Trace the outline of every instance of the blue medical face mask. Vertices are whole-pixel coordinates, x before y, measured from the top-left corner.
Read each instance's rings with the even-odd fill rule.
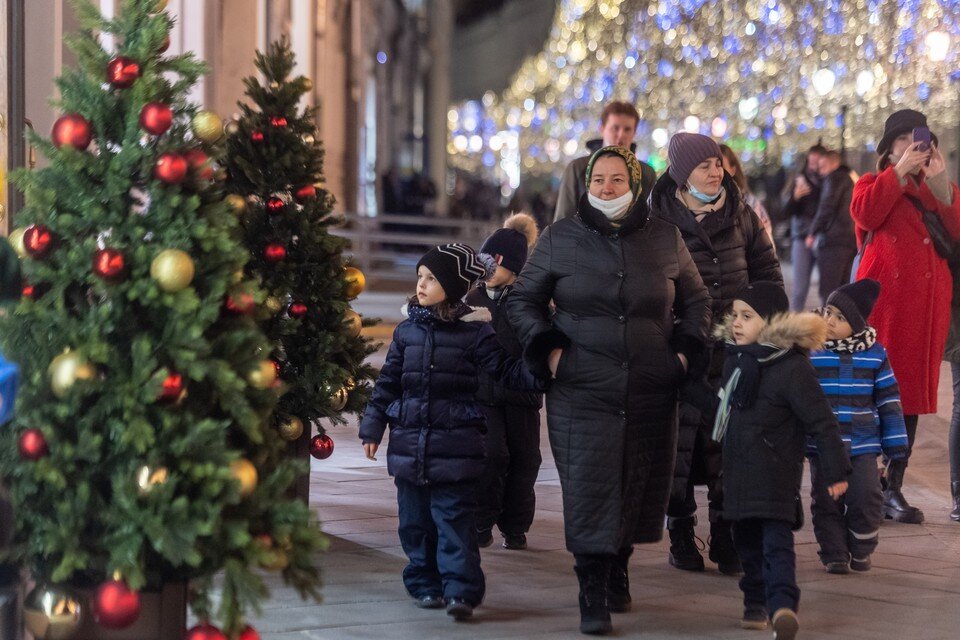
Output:
[[[698,200],[706,204],[712,203],[719,197],[722,190],[722,186],[715,194],[711,195],[704,193],[695,188],[692,184],[688,182],[688,189],[690,194]]]

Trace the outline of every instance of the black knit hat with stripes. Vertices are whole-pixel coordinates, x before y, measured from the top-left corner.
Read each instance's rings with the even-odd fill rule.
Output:
[[[471,247],[465,244],[457,243],[436,246],[426,253],[417,263],[417,270],[422,265],[430,270],[441,286],[449,301],[455,302],[463,298],[471,287],[487,275],[487,268]]]

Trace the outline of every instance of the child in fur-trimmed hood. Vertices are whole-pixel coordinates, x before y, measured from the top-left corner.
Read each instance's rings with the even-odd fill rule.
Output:
[[[799,497],[805,447],[808,437],[816,443],[820,457],[821,472],[831,497],[836,498],[845,493],[849,464],[833,412],[807,354],[822,345],[826,334],[826,322],[813,313],[788,314],[789,302],[780,284],[758,281],[739,289],[731,312],[716,334],[727,341],[727,355],[714,436],[723,443],[724,518],[733,522],[734,540],[744,572],[740,585],[744,595],[744,612],[741,624],[744,628],[765,629],[770,617],[777,640],[792,640],[800,627],[796,615],[800,592],[796,582],[794,545],[792,531],[802,513]]]

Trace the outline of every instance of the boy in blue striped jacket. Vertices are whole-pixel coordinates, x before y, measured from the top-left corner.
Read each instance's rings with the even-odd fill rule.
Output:
[[[809,445],[812,486],[812,518],[821,560],[829,573],[846,574],[849,570],[866,571],[871,567],[870,556],[878,544],[878,530],[883,518],[881,489],[876,458],[882,453],[890,460],[903,458],[907,451],[907,437],[900,401],[899,388],[883,345],[876,341],[876,331],[865,322],[879,294],[880,283],[867,279],[840,287],[829,296],[822,312],[827,322],[828,332],[824,348],[811,354],[823,391],[830,401],[840,426],[842,438],[849,449],[852,468],[847,493],[838,502],[829,496],[818,472],[818,458],[814,445]]]

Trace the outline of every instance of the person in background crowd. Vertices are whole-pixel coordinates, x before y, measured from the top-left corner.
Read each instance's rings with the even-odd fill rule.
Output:
[[[890,460],[906,456],[907,440],[897,382],[882,344],[876,340],[876,330],[865,323],[881,290],[878,281],[867,279],[842,286],[830,294],[822,312],[827,324],[827,340],[822,349],[811,353],[811,360],[840,425],[842,439],[848,448],[852,467],[848,491],[840,502],[829,495],[815,443],[808,447],[812,486],[811,491],[814,532],[820,547],[819,556],[829,574],[847,574],[849,570],[866,571],[872,567],[870,557],[878,545],[879,528],[883,520],[881,488],[877,476],[877,459],[881,452]]]
[[[851,214],[856,224],[858,241],[864,245],[857,275],[858,279],[870,278],[881,282],[881,291],[870,319],[886,349],[900,385],[901,399],[908,438],[908,452],[905,458],[889,461],[886,469],[885,516],[901,522],[921,523],[924,513],[908,504],[901,491],[910,453],[915,440],[919,415],[936,412],[940,365],[949,328],[953,279],[946,259],[938,253],[923,215],[933,216],[953,239],[960,237],[960,190],[946,177],[945,164],[935,135],[928,147],[914,140],[913,130],[927,128],[927,116],[915,110],[905,109],[889,115],[878,148],[877,172],[863,175],[855,185],[851,206]]]
[[[834,414],[807,355],[822,345],[826,332],[826,322],[814,313],[788,313],[788,298],[779,283],[757,282],[744,286],[735,296],[731,311],[717,331],[727,344],[722,396],[712,436],[723,444],[724,518],[733,522],[734,538],[744,571],[740,584],[744,607],[740,625],[746,629],[765,629],[772,622],[775,640],[794,640],[799,627],[797,615],[801,590],[797,586],[793,531],[802,526],[803,510],[799,495],[806,441],[816,442],[819,475],[830,497],[836,499],[846,491],[849,463]]]
[[[851,266],[857,253],[857,246],[853,221],[850,214],[850,205],[855,184],[850,169],[843,164],[841,153],[831,150],[822,154],[819,167],[821,182],[820,195],[815,216],[810,225],[806,239],[806,247],[814,249],[819,273],[819,290],[821,301],[825,304],[827,296],[843,284],[849,282]]]
[[[767,233],[775,250],[776,246],[772,222],[762,201],[751,192],[748,181],[739,158],[732,148],[724,144],[720,144],[723,168],[733,179],[740,191],[745,203],[757,214],[762,223],[764,229]]]
[[[485,471],[483,434],[485,416],[477,401],[478,372],[482,370],[511,387],[531,391],[542,390],[544,385],[532,377],[522,362],[510,358],[499,345],[486,310],[474,311],[461,301],[470,288],[489,273],[481,258],[466,244],[445,244],[429,250],[417,264],[417,294],[407,302],[408,319],[397,325],[385,360],[360,424],[359,434],[366,457],[373,460],[388,425],[391,431],[386,463],[397,487],[400,542],[409,561],[402,574],[405,587],[419,608],[445,608],[456,621],[468,619],[484,597],[485,587],[475,525],[476,485]]]
[[[627,566],[634,544],[660,541],[674,462],[677,393],[689,363],[702,351],[709,326],[709,296],[677,229],[651,217],[643,195],[641,165],[629,150],[614,145],[597,150],[586,167],[587,192],[580,200],[578,214],[547,227],[516,282],[506,309],[524,349],[524,357],[534,372],[555,376],[547,397],[548,433],[562,488],[566,547],[573,555],[580,588],[581,633],[604,634],[612,631],[610,612],[625,612],[631,604]]]
[[[606,105],[601,113],[600,130],[602,139],[588,141],[587,150],[592,154],[601,147],[618,146],[632,151],[635,147],[633,142],[640,117],[638,112],[632,104],[620,101],[613,101]],[[576,215],[579,203],[586,191],[585,170],[591,155],[586,155],[569,162],[562,176],[554,214],[554,222]],[[656,179],[656,172],[649,165],[638,160],[642,173],[641,185],[643,199],[647,198]]]
[[[503,537],[503,549],[521,550],[527,547],[526,535],[533,521],[536,501],[534,487],[541,463],[540,444],[540,421],[541,393],[508,389],[488,373],[480,372],[480,384],[477,397],[486,414],[486,473],[479,486],[477,524],[479,545],[486,548],[493,543],[492,528],[497,525]],[[467,294],[466,303],[472,307],[489,309],[499,344],[514,358],[522,358],[522,348],[507,318],[506,305],[517,277],[527,260],[528,250],[535,244],[538,233],[536,223],[530,215],[519,213],[506,218],[503,226],[486,239],[480,250],[482,254],[492,255],[497,263],[496,273]]]
[[[757,281],[783,282],[779,264],[772,244],[758,217],[745,202],[732,177],[723,172],[721,148],[712,138],[698,134],[681,132],[673,136],[668,147],[669,167],[655,185],[651,198],[652,215],[677,227],[711,296],[713,318],[719,320],[728,311],[734,295],[744,284]],[[714,401],[723,367],[723,343],[711,343],[704,357],[691,364],[689,380],[681,395],[680,428],[675,474],[667,521],[671,543],[669,563],[681,570],[704,571],[704,560],[697,547],[694,531],[697,507],[694,492],[694,484],[706,484],[708,488],[710,535],[709,557],[723,573],[734,575],[741,571],[728,524],[722,518],[721,451],[708,435],[713,421]]]
[[[784,215],[791,220],[791,261],[793,269],[793,283],[790,299],[790,309],[798,312],[805,308],[813,270],[816,265],[816,257],[813,247],[807,245],[807,238],[810,234],[810,227],[818,209],[820,198],[820,182],[819,167],[822,157],[828,150],[818,143],[808,150],[805,169],[795,177],[789,196],[783,210]]]
[[[952,508],[949,518],[955,522],[960,522],[960,273],[955,266],[952,270],[953,280],[953,294],[951,308],[951,322],[943,358],[950,363],[952,379],[952,409],[948,441],[950,474],[950,483],[952,502]]]

